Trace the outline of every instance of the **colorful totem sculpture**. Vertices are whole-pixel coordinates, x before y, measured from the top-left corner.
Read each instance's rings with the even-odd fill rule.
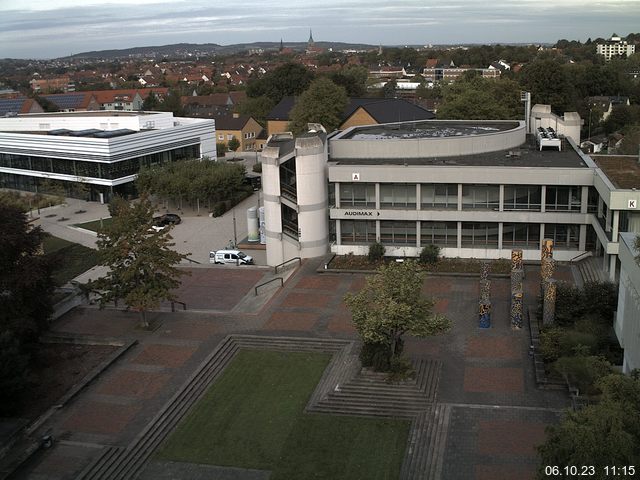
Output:
[[[480,286],[479,313],[479,328],[490,328],[491,324],[491,303],[490,298],[491,280],[489,279],[490,269],[490,262],[484,262],[481,264],[480,277]]]
[[[522,260],[523,258],[523,254],[522,250],[512,250],[511,257],[512,262],[511,267],[511,300],[510,319],[511,327],[514,329],[522,329],[523,313],[523,288],[524,272]]]

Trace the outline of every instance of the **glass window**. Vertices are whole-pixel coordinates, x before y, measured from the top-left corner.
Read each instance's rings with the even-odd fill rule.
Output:
[[[361,184],[357,183],[340,183],[340,208],[357,207],[375,208],[376,203],[375,198],[375,184],[369,183],[365,183]]]
[[[581,192],[582,188],[579,186],[572,186],[568,187],[562,186],[546,186],[546,202],[545,207],[546,211],[580,211],[581,203]]]
[[[380,239],[382,244],[397,245],[416,245],[416,221],[380,221]]]
[[[552,239],[554,242],[554,248],[568,250],[577,250],[579,245],[579,225],[557,224],[545,224],[544,237]]]
[[[499,185],[463,185],[462,210],[498,210],[499,206]]]
[[[421,245],[434,244],[440,246],[457,246],[457,222],[429,222],[423,221],[420,226],[421,232]]]
[[[498,243],[498,223],[462,222],[462,247],[497,247]]]
[[[416,184],[380,184],[380,204],[381,208],[404,209],[410,208],[415,210],[416,204]]]
[[[341,244],[370,244],[376,241],[376,221],[354,220],[340,220],[341,232]]]
[[[541,186],[515,185],[506,185],[504,188],[504,210],[520,210],[541,211]]]
[[[503,223],[503,233],[502,238],[503,248],[520,247],[534,248],[537,249],[540,243],[540,224],[516,223]]]
[[[421,209],[457,209],[458,188],[458,184],[421,184]]]
[[[590,186],[588,189],[588,204],[587,209],[588,213],[597,213],[598,207],[598,203],[599,195],[595,187]]]

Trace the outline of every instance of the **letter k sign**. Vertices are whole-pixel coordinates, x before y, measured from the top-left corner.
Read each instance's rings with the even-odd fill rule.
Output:
[[[637,207],[637,200],[628,200],[628,208],[631,209],[636,209]]]

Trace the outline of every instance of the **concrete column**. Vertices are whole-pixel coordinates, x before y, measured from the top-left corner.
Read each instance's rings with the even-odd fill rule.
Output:
[[[580,225],[579,238],[579,245],[578,249],[581,251],[586,251],[586,247],[587,225]]]
[[[419,250],[421,247],[421,221],[417,220],[419,221],[416,221],[416,245]]]
[[[502,184],[500,185],[499,186],[499,211],[502,212],[504,211],[504,185]]]
[[[613,210],[612,221],[612,239],[613,243],[618,241],[619,226],[619,221],[620,211],[618,210]]]
[[[600,218],[603,216],[603,204],[604,204],[603,200],[601,196],[598,197],[597,210],[597,217]]]
[[[284,262],[284,254],[282,240],[282,225],[280,197],[279,147],[265,147],[261,154],[263,195],[265,224],[266,249],[267,265],[274,266]]]
[[[545,224],[543,223],[541,224],[540,225],[540,234],[539,245],[539,249],[541,249],[543,241],[545,237]]]
[[[329,220],[331,221],[335,221],[336,244],[338,245],[341,245],[341,220],[337,219],[339,220]]]
[[[463,188],[462,184],[458,184],[458,195],[457,199],[458,201],[457,205],[457,210],[460,211],[462,210],[462,202],[463,192]]]
[[[542,185],[541,188],[541,211],[543,214],[546,210],[546,185]]]
[[[335,207],[337,208],[341,208],[340,205],[341,201],[340,194],[340,183],[336,182],[334,185]]]
[[[462,242],[461,238],[462,232],[462,222],[458,221],[460,222],[457,222],[457,247],[459,250],[462,246],[461,242]]]
[[[380,224],[380,220],[376,220],[376,242],[380,242],[381,240],[381,233]]]
[[[377,183],[375,185],[375,198],[376,198],[375,202],[375,206],[376,210],[379,210],[380,208],[380,185],[381,184]],[[379,232],[378,230],[377,236],[379,237]]]
[[[416,210],[421,210],[421,185],[422,184],[418,183],[416,185]]]
[[[616,278],[616,267],[617,255],[609,255],[609,281],[614,282],[615,282]]]
[[[581,198],[581,208],[580,213],[584,214],[588,213],[588,198],[589,188],[588,186],[584,186],[582,187]]]
[[[502,250],[503,248],[503,224],[504,223],[500,222],[498,224],[498,250]]]

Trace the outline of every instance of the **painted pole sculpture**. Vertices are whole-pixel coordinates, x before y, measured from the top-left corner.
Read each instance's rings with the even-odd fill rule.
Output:
[[[556,280],[550,279],[546,284],[544,295],[543,306],[543,325],[548,325],[553,323],[555,319],[555,311],[556,301],[557,285]]]
[[[479,317],[479,328],[490,328],[491,324],[491,307],[490,294],[491,280],[489,279],[490,265],[487,261],[481,264],[480,279],[480,288],[479,311],[478,309]]]
[[[523,257],[523,253],[522,250],[512,250],[511,255],[512,264],[511,267],[511,298],[510,321],[512,329],[522,329],[523,311],[523,287],[524,273],[522,261]]]
[[[554,321],[555,315],[556,283],[552,278],[555,270],[555,262],[553,258],[553,240],[549,239],[544,239],[542,244],[541,255],[541,294],[543,305],[543,325],[547,325]]]

